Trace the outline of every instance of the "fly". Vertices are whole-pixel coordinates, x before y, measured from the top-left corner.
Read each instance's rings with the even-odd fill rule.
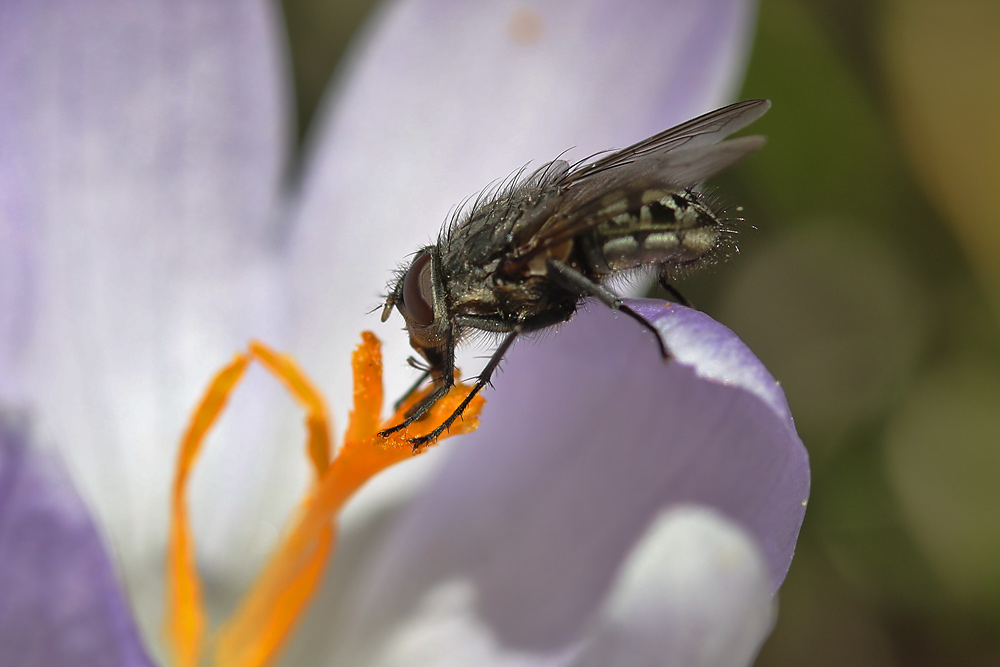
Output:
[[[424,361],[409,360],[423,372],[414,389],[430,376],[434,388],[400,423],[379,433],[383,437],[407,427],[420,418],[454,386],[455,346],[473,331],[500,334],[500,342],[466,398],[447,419],[427,435],[409,440],[415,451],[447,430],[487,383],[517,336],[570,320],[582,299],[592,296],[653,332],[665,360],[671,357],[657,330],[602,283],[607,277],[630,269],[655,268],[658,281],[673,293],[670,282],[679,274],[713,262],[730,229],[705,195],[694,188],[703,181],[745,158],[765,143],[760,135],[723,140],[763,115],[771,104],[765,100],[748,100],[715,110],[588,164],[552,160],[521,180],[481,197],[467,213],[445,225],[436,244],[421,248],[390,284],[381,319],[386,322],[394,306],[404,318],[411,344]]]

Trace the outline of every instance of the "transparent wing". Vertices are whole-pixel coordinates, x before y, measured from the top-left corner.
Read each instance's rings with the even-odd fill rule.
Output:
[[[745,127],[762,116],[770,107],[769,100],[757,100],[743,101],[709,112],[614,153],[570,173],[566,184],[580,182],[601,173],[653,157],[684,149],[689,150],[716,144],[729,135]]]
[[[752,123],[770,108],[768,100],[746,100],[705,114],[589,164],[566,172],[553,184],[559,193],[544,202],[544,215],[533,216],[535,223],[530,235],[521,236],[523,242],[510,256],[511,264],[520,265],[537,253],[560,244],[606,221],[601,212],[609,209],[608,202],[627,200],[630,194],[638,195],[649,189],[681,190],[694,186],[738,162],[761,147],[765,140],[757,135],[722,141],[730,134]]]

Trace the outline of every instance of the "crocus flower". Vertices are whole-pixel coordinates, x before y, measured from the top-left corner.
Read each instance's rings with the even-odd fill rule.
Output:
[[[287,65],[274,6],[254,0],[91,1],[6,2],[0,9],[0,605],[0,664],[144,665],[165,655],[159,636],[168,499],[179,436],[209,377],[253,336],[292,352],[329,398],[338,424],[349,406],[349,355],[393,265],[435,233],[451,206],[526,162],[623,146],[727,101],[741,72],[753,10],[750,2],[455,2],[407,0],[385,6],[326,103],[300,168],[290,166]],[[497,378],[477,432],[455,439],[375,480],[342,518],[337,558],[310,615],[286,653],[289,661],[342,665],[746,664],[771,626],[773,597],[789,565],[808,493],[808,464],[778,384],[730,331],[694,310],[636,300],[677,357],[663,365],[647,331],[592,305],[557,333],[515,345]],[[251,377],[232,404],[188,494],[207,594],[223,612],[259,566],[309,474],[272,385]],[[409,381],[405,334],[384,326],[387,396],[399,396]]]

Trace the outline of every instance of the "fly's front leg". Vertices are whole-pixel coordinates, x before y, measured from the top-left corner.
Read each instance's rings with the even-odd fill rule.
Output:
[[[450,391],[454,384],[454,342],[453,338],[449,332],[444,348],[426,349],[422,352],[428,360],[427,374],[433,376],[435,387],[434,391],[416,404],[402,422],[379,432],[378,436],[385,437],[404,429],[424,416],[433,405]]]
[[[393,407],[394,411],[398,411],[403,403],[431,376],[431,368],[425,363],[421,364],[415,357],[410,357],[406,360],[410,366],[422,372],[418,378],[404,394],[394,403]]]
[[[409,440],[415,451],[425,444],[436,439],[454,423],[464,412],[472,400],[489,382],[503,357],[522,330],[521,326],[517,325],[507,335],[495,351],[487,364],[480,373],[472,389],[459,405],[445,421],[431,432],[426,435]]]
[[[589,278],[567,264],[551,257],[547,261],[547,266],[557,280],[565,287],[583,295],[595,297],[604,303],[614,311],[623,313],[637,322],[644,328],[653,333],[663,359],[668,361],[672,356],[657,329],[648,321],[626,304],[613,292]]]

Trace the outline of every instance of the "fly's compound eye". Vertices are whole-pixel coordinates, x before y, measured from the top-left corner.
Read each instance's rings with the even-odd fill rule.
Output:
[[[417,256],[407,271],[403,281],[402,300],[403,309],[408,319],[414,324],[421,326],[429,326],[434,320],[433,301],[432,269],[431,254],[425,250]]]

